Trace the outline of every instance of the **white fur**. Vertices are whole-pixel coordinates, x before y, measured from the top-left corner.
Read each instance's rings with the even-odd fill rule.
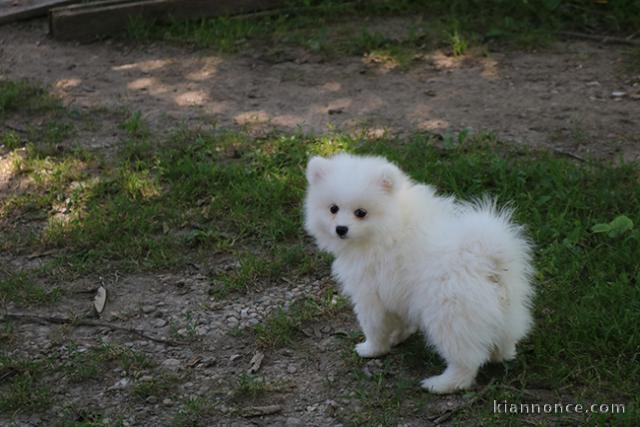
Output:
[[[413,182],[397,167],[383,158],[339,154],[330,158],[313,157],[307,167],[308,189],[305,204],[305,228],[315,239],[319,247],[334,254],[333,273],[352,302],[366,340],[354,348],[361,357],[376,357],[384,354],[419,328],[448,364],[445,373],[422,380],[422,387],[434,393],[447,393],[471,387],[479,367],[488,362],[514,359],[516,343],[526,335],[532,324],[530,309],[533,292],[531,285],[531,249],[520,227],[511,222],[511,211],[499,208],[489,199],[473,203],[460,203],[449,197],[438,196],[432,187]],[[349,227],[345,239],[340,239],[335,230],[337,225]],[[366,209],[367,215],[361,219],[353,215],[356,209]],[[339,209],[335,215],[329,211],[334,203]]]

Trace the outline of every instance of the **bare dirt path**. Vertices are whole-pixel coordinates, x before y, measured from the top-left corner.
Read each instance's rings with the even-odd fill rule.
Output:
[[[160,44],[133,46],[112,42],[83,45],[57,42],[47,37],[42,24],[0,27],[0,74],[10,78],[30,78],[50,85],[69,103],[79,106],[124,108],[139,112],[158,127],[169,118],[187,123],[204,121],[221,126],[245,126],[257,131],[274,128],[323,132],[333,126],[343,130],[365,129],[403,134],[421,131],[473,130],[495,132],[500,138],[522,144],[551,147],[584,156],[630,160],[640,159],[640,76],[626,70],[624,65],[628,50],[624,47],[576,42],[561,43],[539,53],[508,52],[460,58],[449,57],[440,52],[429,53],[407,71],[396,70],[355,57],[328,62],[301,52],[295,52],[276,63],[261,52],[238,56],[221,56],[204,49],[194,50]]]

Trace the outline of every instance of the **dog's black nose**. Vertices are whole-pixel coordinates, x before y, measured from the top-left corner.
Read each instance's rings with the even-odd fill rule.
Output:
[[[348,230],[348,227],[346,226],[337,226],[336,229],[336,234],[337,232],[338,236],[343,237],[347,234]]]

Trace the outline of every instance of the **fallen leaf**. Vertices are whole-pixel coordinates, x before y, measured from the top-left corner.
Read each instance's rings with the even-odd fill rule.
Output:
[[[258,352],[255,353],[250,362],[251,365],[248,371],[251,375],[255,373],[260,369],[262,362],[264,358],[264,353],[258,351]]]
[[[96,294],[94,297],[94,307],[97,313],[100,314],[102,313],[105,307],[106,302],[107,298],[107,293],[106,289],[102,286],[100,286],[97,290]]]

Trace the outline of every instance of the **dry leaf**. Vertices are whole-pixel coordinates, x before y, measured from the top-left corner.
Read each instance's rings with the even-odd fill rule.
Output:
[[[96,294],[94,297],[94,307],[97,313],[100,314],[103,312],[106,303],[107,297],[107,293],[106,289],[102,286],[100,286],[97,290]]]
[[[263,360],[264,358],[264,353],[260,352],[256,352],[254,356],[252,358],[250,362],[251,365],[248,371],[248,372],[252,374],[257,372],[260,368]]]

